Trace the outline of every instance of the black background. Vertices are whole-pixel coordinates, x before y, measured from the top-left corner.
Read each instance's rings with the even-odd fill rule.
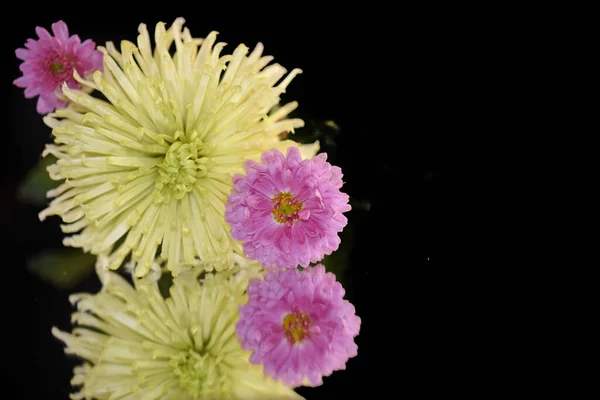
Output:
[[[16,386],[21,398],[67,399],[74,360],[63,354],[63,345],[49,333],[52,325],[68,331],[72,309],[66,297],[73,292],[98,290],[94,275],[72,290],[60,290],[31,275],[24,266],[27,258],[49,247],[59,247],[62,238],[56,217],[42,223],[36,218],[40,209],[20,203],[15,195],[18,183],[37,162],[45,143],[50,142],[50,131],[35,111],[35,100],[25,99],[21,90],[11,84],[20,74],[14,50],[35,34],[35,25],[50,28],[50,24],[62,18],[82,39],[92,38],[97,44],[124,39],[135,41],[138,23],[145,22],[151,31],[157,21],[170,22],[182,15],[195,38],[217,29],[230,52],[240,42],[252,47],[260,40],[268,53],[289,70],[297,66],[305,71],[290,84],[283,100],[298,100],[303,118],[332,119],[340,125],[336,162],[344,171],[345,189],[354,201],[370,203],[370,210],[355,208],[347,216],[353,223],[355,235],[348,278],[350,298],[363,322],[358,338],[359,354],[348,362],[346,371],[336,371],[321,387],[300,390],[307,399],[334,398],[361,393],[386,398],[400,392],[417,391],[422,397],[469,381],[458,372],[460,355],[456,340],[460,326],[457,307],[461,294],[449,288],[458,281],[456,270],[445,263],[449,231],[445,220],[453,213],[444,166],[461,126],[461,77],[456,71],[473,68],[464,58],[477,49],[462,41],[463,27],[446,20],[444,10],[428,10],[422,14],[401,15],[391,10],[344,9],[329,13],[313,8],[298,16],[295,11],[255,10],[259,14],[232,13],[225,4],[218,11],[150,10],[145,5],[139,14],[124,15],[104,6],[89,6],[90,13],[84,15],[56,7],[3,26],[2,58],[3,62],[2,95],[5,101],[0,158],[0,240],[3,244],[1,339],[5,383]]]

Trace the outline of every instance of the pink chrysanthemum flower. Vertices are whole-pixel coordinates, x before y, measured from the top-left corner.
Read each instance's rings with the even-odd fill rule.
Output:
[[[338,248],[340,241],[339,234],[347,223],[347,219],[342,213],[350,210],[348,195],[339,191],[343,184],[341,169],[326,162],[326,154],[322,153],[311,159],[302,160],[298,148],[289,148],[285,157],[279,150],[273,149],[262,154],[262,164],[250,160],[245,163],[246,176],[236,174],[233,178],[234,186],[226,204],[225,219],[230,224],[232,237],[243,242],[245,253],[247,257],[258,261],[266,267],[290,268],[300,265],[306,267],[312,262],[317,262]]]
[[[359,334],[361,320],[355,313],[355,307],[343,298],[345,292],[333,273],[326,273],[324,266],[319,264],[301,271],[294,269],[283,269],[268,271],[264,278],[251,280],[248,290],[248,302],[240,308],[240,318],[236,326],[236,331],[244,349],[252,352],[250,362],[256,364],[263,364],[265,374],[290,386],[310,385],[315,386],[322,384],[322,377],[330,375],[333,371],[344,369],[348,359],[357,355],[357,346],[353,340]]]
[[[69,36],[67,25],[62,20],[52,24],[53,37],[46,29],[36,26],[36,32],[40,40],[28,39],[24,48],[16,49],[16,56],[24,62],[19,66],[23,76],[17,79],[12,83],[21,88],[25,88],[25,97],[31,98],[39,95],[37,106],[37,113],[46,114],[66,106],[67,102],[62,95],[61,86],[65,81],[70,88],[79,88],[79,84],[72,75],[75,70],[81,77],[85,77],[97,70],[101,70],[103,57],[102,53],[96,50],[95,43],[89,39],[82,43],[77,35]]]

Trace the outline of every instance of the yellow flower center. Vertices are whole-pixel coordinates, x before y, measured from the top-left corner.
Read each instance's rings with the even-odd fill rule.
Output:
[[[202,148],[202,143],[200,140],[184,141],[178,140],[171,144],[162,162],[158,164],[158,178],[155,185],[155,201],[160,202],[169,202],[171,195],[176,199],[181,199],[188,193],[192,191],[195,183],[198,179],[207,175],[207,167],[204,159],[198,154]]]
[[[203,393],[205,384],[207,380],[209,372],[215,369],[214,360],[209,360],[209,355],[202,355],[190,348],[188,351],[182,351],[171,357],[170,364],[173,368],[174,373],[178,378],[180,386],[190,394],[194,398],[198,398]]]
[[[53,54],[50,59],[46,61],[49,64],[46,64],[49,71],[54,77],[55,80],[65,81],[72,78],[72,74],[77,65],[77,61],[74,57],[70,55],[58,54]]]
[[[58,73],[62,71],[63,69],[63,64],[56,62],[54,63],[52,63],[50,68],[53,73]]]
[[[288,192],[279,192],[272,200],[274,204],[273,215],[276,221],[282,224],[294,224],[300,219],[299,214],[304,205]]]
[[[301,341],[309,335],[309,329],[313,324],[311,318],[307,315],[298,311],[297,313],[291,313],[285,316],[283,322],[283,327],[285,335],[289,342],[293,344]]]

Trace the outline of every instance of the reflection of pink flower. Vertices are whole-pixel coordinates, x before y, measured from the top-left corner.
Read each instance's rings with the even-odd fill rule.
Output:
[[[330,375],[333,371],[344,369],[348,359],[357,355],[357,346],[353,339],[359,334],[361,320],[355,313],[354,305],[343,299],[345,291],[332,273],[326,273],[322,264],[305,269],[301,272],[296,269],[284,269],[268,271],[263,280],[257,279],[252,280],[248,289],[248,303],[240,307],[240,318],[236,327],[238,337],[244,349],[252,351],[250,362],[256,364],[263,364],[265,374],[275,379],[281,379],[285,385],[298,386],[305,384],[316,386],[322,384],[322,377]]]
[[[77,35],[69,36],[67,25],[62,20],[52,24],[53,37],[46,29],[36,26],[36,32],[40,40],[28,39],[24,48],[16,49],[16,57],[24,61],[20,66],[23,76],[13,82],[17,87],[25,88],[25,97],[30,98],[39,95],[37,106],[37,113],[46,114],[58,108],[64,108],[67,104],[61,93],[61,85],[65,82],[72,88],[79,88],[79,84],[73,77],[74,69],[83,77],[96,70],[101,70],[103,54],[95,49],[95,43],[88,39],[82,43]]]
[[[349,211],[348,195],[339,191],[343,184],[341,169],[326,162],[326,154],[320,154],[311,159],[302,161],[300,151],[295,147],[290,147],[285,157],[280,151],[274,149],[263,153],[261,163],[247,161],[244,167],[248,175],[244,176],[238,174],[233,177],[234,187],[226,205],[225,218],[231,227],[231,234],[234,239],[243,241],[245,254],[248,258],[257,260],[267,268],[274,267],[284,268],[300,266],[307,266],[312,262],[317,262],[338,248],[340,241],[338,234],[347,223],[347,219],[342,213]]]

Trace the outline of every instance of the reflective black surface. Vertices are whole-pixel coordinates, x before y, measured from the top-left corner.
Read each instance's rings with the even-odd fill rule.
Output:
[[[444,379],[444,369],[451,367],[453,316],[450,305],[455,303],[447,286],[452,279],[441,263],[445,213],[452,212],[445,200],[447,190],[441,165],[446,148],[441,142],[451,129],[453,117],[448,110],[450,77],[443,65],[456,61],[451,45],[421,27],[408,32],[395,32],[393,22],[380,23],[374,30],[356,22],[356,18],[373,19],[359,11],[346,17],[317,13],[287,23],[287,14],[280,14],[281,21],[266,18],[238,25],[225,13],[146,12],[138,17],[110,13],[110,19],[83,17],[56,9],[37,17],[30,15],[12,28],[4,26],[2,95],[9,106],[4,108],[0,163],[0,241],[3,245],[1,336],[6,384],[15,385],[26,398],[67,399],[73,367],[80,362],[63,354],[63,345],[49,333],[52,326],[69,329],[72,308],[68,301],[69,293],[98,290],[99,284],[93,272],[73,287],[60,288],[30,271],[27,261],[48,249],[61,249],[62,234],[56,216],[42,223],[36,216],[43,206],[25,203],[19,196],[18,187],[39,160],[44,144],[50,141],[50,130],[35,111],[35,100],[24,99],[22,90],[11,85],[20,74],[13,50],[35,35],[35,25],[50,27],[51,23],[63,18],[71,32],[100,43],[107,41],[136,40],[138,23],[144,22],[150,27],[160,20],[168,23],[182,15],[194,36],[203,36],[215,28],[230,51],[240,42],[252,47],[259,40],[276,61],[290,70],[297,66],[305,71],[291,83],[283,99],[299,101],[298,116],[318,124],[333,119],[341,130],[323,143],[333,162],[343,168],[346,191],[352,199],[353,210],[347,214],[351,224],[344,235],[338,261],[346,266],[342,275],[347,294],[362,320],[361,334],[356,338],[360,354],[348,362],[346,371],[335,372],[321,387],[298,389],[307,399],[334,398],[362,393],[397,393],[408,387],[426,393]]]

